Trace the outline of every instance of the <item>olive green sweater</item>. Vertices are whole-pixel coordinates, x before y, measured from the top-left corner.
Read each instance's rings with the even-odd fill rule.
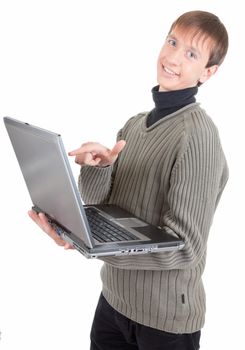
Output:
[[[143,113],[131,118],[119,132],[118,139],[124,139],[127,143],[114,165],[105,168],[82,166],[79,178],[79,188],[85,203],[93,204],[100,203],[112,203],[122,207],[151,224],[163,227],[171,234],[176,234],[184,240],[185,246],[183,250],[134,256],[111,257],[102,258],[105,262],[101,272],[103,287],[103,294],[112,307],[130,319],[147,326],[174,333],[191,333],[203,328],[205,315],[205,294],[202,281],[202,275],[205,265],[207,241],[210,228],[217,205],[228,178],[228,169],[221,145],[217,129],[204,110],[197,103],[193,103],[169,115],[147,128],[146,123],[148,113]]]

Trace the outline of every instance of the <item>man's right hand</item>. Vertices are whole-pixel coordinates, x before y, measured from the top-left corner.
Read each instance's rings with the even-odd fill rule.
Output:
[[[115,162],[119,154],[122,150],[126,144],[126,141],[120,139],[116,144],[111,150],[104,146],[98,143],[93,142],[89,142],[81,145],[81,147],[73,151],[69,152],[69,156],[75,156],[75,162],[80,165],[86,165],[104,167],[111,165]]]
[[[30,210],[28,213],[29,217],[50,237],[60,246],[63,246],[65,250],[70,249],[74,249],[74,247],[70,244],[66,242],[59,236],[55,230],[50,224],[48,221],[48,220],[44,213],[41,213],[37,214],[34,210]]]

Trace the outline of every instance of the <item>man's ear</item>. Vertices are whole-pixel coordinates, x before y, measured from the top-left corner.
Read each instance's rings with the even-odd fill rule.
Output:
[[[199,80],[199,81],[201,84],[205,82],[212,76],[217,72],[219,66],[217,65],[213,65],[213,66],[206,68],[205,69]]]

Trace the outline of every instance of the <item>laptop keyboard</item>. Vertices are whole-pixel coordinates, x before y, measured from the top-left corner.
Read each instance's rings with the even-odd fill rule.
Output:
[[[86,208],[86,215],[89,223],[93,238],[100,242],[112,242],[125,241],[138,240],[138,237],[135,236],[129,232],[125,229],[108,220],[97,212],[95,209],[91,208]]]

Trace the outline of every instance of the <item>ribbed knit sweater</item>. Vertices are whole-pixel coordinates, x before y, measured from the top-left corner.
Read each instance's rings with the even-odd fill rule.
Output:
[[[118,139],[124,139],[127,143],[114,165],[105,168],[82,166],[79,178],[79,187],[84,201],[89,204],[112,203],[122,207],[151,224],[162,227],[171,234],[180,236],[186,242],[183,250],[134,256],[112,257],[102,258],[105,262],[101,271],[103,294],[111,306],[130,319],[147,326],[174,333],[191,333],[201,329],[204,325],[205,311],[205,294],[202,281],[202,275],[205,265],[207,241],[215,210],[228,178],[228,169],[221,145],[217,129],[208,115],[196,102],[180,109],[176,112],[166,116],[147,128],[147,113],[141,113],[130,119],[119,132]]]

